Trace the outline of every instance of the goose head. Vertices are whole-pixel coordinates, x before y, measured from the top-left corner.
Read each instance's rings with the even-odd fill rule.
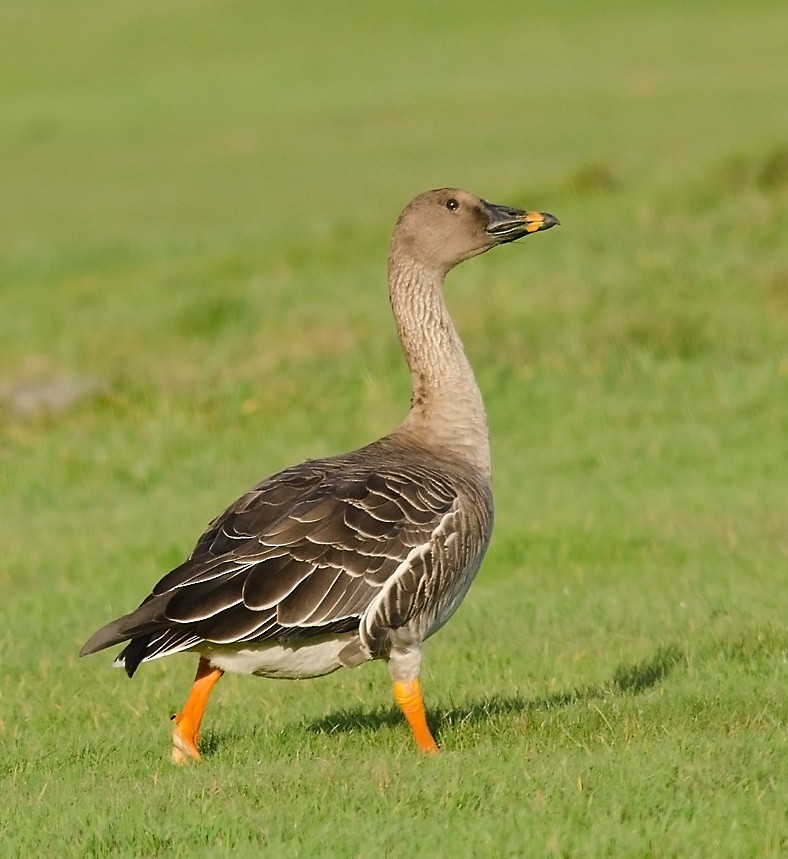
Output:
[[[422,193],[411,201],[402,212],[398,220],[392,241],[392,261],[404,256],[426,269],[444,274],[460,262],[483,253],[496,246],[514,241],[530,234],[548,229],[560,223],[556,217],[546,212],[530,211],[491,203],[461,189],[443,188]]]

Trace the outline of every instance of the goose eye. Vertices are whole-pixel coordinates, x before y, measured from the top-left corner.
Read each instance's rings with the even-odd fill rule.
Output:
[[[457,200],[451,197],[446,203],[446,208],[452,211],[459,209],[459,204]]]

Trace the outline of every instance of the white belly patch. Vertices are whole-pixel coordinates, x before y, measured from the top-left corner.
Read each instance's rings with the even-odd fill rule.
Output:
[[[286,644],[275,642],[253,645],[240,649],[235,646],[208,645],[200,648],[200,653],[210,660],[213,665],[227,672],[249,674],[271,678],[294,679],[305,679],[326,675],[340,668],[339,653],[355,636],[351,634],[327,636],[311,640]]]

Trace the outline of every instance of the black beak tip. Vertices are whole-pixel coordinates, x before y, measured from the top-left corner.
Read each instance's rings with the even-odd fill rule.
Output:
[[[548,229],[554,226],[557,226],[561,224],[560,220],[555,216],[550,213],[543,213],[544,219],[544,225],[541,229]]]

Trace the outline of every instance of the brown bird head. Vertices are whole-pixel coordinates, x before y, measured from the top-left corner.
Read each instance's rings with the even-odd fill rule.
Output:
[[[514,241],[532,233],[548,229],[560,223],[556,217],[546,212],[529,211],[491,203],[463,190],[452,188],[443,188],[422,193],[411,201],[399,217],[392,241],[392,253],[409,257],[423,267],[445,273],[462,261],[485,252],[498,245]]]

